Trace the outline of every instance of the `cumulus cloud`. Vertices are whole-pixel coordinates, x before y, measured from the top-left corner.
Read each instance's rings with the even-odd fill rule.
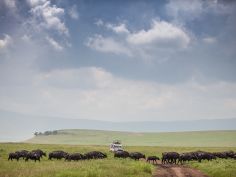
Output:
[[[117,34],[122,33],[129,33],[129,30],[127,29],[125,24],[124,23],[122,24],[123,23],[116,25],[112,24],[108,23],[107,25],[106,23],[106,27],[109,29],[110,29],[116,33],[119,33]]]
[[[15,11],[17,9],[16,5],[16,1],[14,0],[3,0],[6,6],[12,10]]]
[[[77,10],[77,6],[75,5],[74,5],[69,9],[68,13],[69,15],[72,19],[77,19],[75,20],[79,19],[79,14]]]
[[[48,0],[27,0],[29,4],[33,7],[39,5],[43,4]]]
[[[191,39],[187,32],[182,28],[172,24],[165,21],[161,21],[153,20],[151,25],[149,29],[145,30],[143,29],[135,31],[130,31],[124,23],[114,24],[108,23],[104,23],[101,19],[95,23],[100,27],[105,27],[105,29],[112,30],[115,34],[108,37],[104,37],[100,35],[96,35],[87,39],[86,45],[91,48],[100,52],[103,52],[117,54],[124,54],[130,57],[139,56],[137,57],[145,59],[156,58],[160,58],[161,61],[164,58],[168,58],[168,55],[173,51],[181,49],[185,49],[189,46]],[[118,35],[122,33],[124,35]]]
[[[104,24],[103,20],[99,19],[95,22],[95,25],[99,26],[103,26]]]
[[[91,48],[100,52],[106,53],[123,54],[130,56],[131,56],[131,52],[119,42],[114,40],[113,38],[107,37],[107,38],[100,35],[95,35],[92,37],[90,37],[86,43],[86,47],[87,46]]]
[[[65,48],[71,45],[69,41],[68,41],[70,36],[69,31],[65,23],[65,10],[63,7],[59,7],[58,4],[53,4],[53,1],[47,0],[28,0],[28,3],[30,7],[30,11],[31,16],[28,17],[22,25],[24,29],[24,31],[26,31],[23,35],[22,40],[26,41],[30,42],[28,41],[39,43],[44,43],[45,45],[45,42],[51,46],[56,50],[54,51],[61,51]],[[45,39],[47,40],[42,40]]]
[[[229,14],[233,12],[234,10],[227,2],[223,3],[219,1],[209,0],[205,1],[199,0],[190,0],[192,1],[186,0],[169,0],[165,7],[167,15],[173,18],[173,20],[177,22],[178,23],[185,23],[189,21],[193,20],[197,18],[200,18],[202,14],[206,13],[215,14]]]
[[[47,36],[46,39],[51,46],[56,50],[59,51],[63,50],[63,47],[56,41],[52,38]]]
[[[189,119],[190,115],[192,119],[207,118],[220,118],[231,117],[235,115],[236,96],[235,93],[236,85],[233,83],[219,82],[208,84],[202,84],[196,81],[191,80],[184,83],[174,84],[166,84],[150,81],[140,81],[121,78],[116,76],[102,68],[94,67],[84,67],[75,69],[59,69],[41,73],[36,73],[29,75],[33,81],[34,85],[23,85],[16,87],[17,91],[13,94],[5,94],[12,91],[0,86],[0,108],[6,110],[20,112],[28,114],[34,114],[48,116],[56,116],[70,118],[101,119],[99,120],[120,120],[124,121],[135,120],[145,120],[168,120]]]
[[[12,40],[12,39],[9,35],[5,34],[3,39],[0,39],[0,50],[3,49],[7,48],[10,44]]]
[[[118,34],[126,33],[127,34],[131,32],[127,29],[127,28],[125,23],[114,24],[110,23],[105,23],[102,19],[98,19],[95,23],[95,25],[97,25],[99,27],[103,26],[104,27]]]
[[[157,44],[159,47],[163,46],[168,48],[168,46],[173,47],[182,48],[186,48],[190,42],[190,38],[185,31],[184,31],[180,28],[170,23],[163,21],[156,21],[154,20],[152,25],[150,29],[146,31],[144,30],[139,31],[135,33],[130,34],[127,38],[127,41],[132,44],[137,45]]]
[[[62,18],[64,15],[64,9],[56,6],[57,5],[52,5],[50,1],[42,1],[36,0],[34,1],[33,2],[34,6],[32,7],[30,11],[33,16],[33,26],[37,27],[37,29],[42,30],[46,29],[47,30],[53,30],[59,33],[59,34],[63,34],[67,36],[69,35],[69,33],[68,29],[62,19]]]
[[[170,0],[166,5],[166,11],[168,15],[172,17],[176,20],[184,19],[185,20],[193,19],[200,15],[201,14],[203,9],[203,2],[200,0],[194,0],[190,1],[186,0]]]

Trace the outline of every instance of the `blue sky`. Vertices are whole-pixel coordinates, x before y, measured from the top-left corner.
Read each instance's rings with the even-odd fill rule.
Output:
[[[91,119],[115,121],[169,120],[182,120],[232,118],[236,116],[236,40],[235,36],[236,28],[236,3],[232,1],[202,0],[173,0],[165,1],[143,0],[111,1],[73,0],[69,1],[57,0],[0,0],[0,110],[30,115],[85,119]]]

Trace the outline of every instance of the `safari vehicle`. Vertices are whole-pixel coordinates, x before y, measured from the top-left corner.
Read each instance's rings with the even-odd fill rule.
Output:
[[[122,145],[121,142],[122,141],[116,140],[112,142],[110,146],[110,151],[114,152],[117,151],[123,151]]]

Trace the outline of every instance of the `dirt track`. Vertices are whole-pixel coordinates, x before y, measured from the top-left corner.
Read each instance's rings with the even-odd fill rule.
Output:
[[[159,162],[158,161],[157,168],[157,169],[153,176],[154,177],[207,177],[209,176],[205,175],[200,171],[196,169],[195,169],[180,165],[162,164]]]

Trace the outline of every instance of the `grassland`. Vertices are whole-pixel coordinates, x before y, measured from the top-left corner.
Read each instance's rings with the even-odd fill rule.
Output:
[[[125,132],[109,131],[87,130],[60,130],[57,135],[39,136],[33,137],[25,142],[31,143],[46,144],[67,144],[90,145],[107,145],[111,143],[115,139],[122,140],[123,145],[132,146],[157,146],[192,147],[236,147],[236,131],[212,131],[180,132],[158,133],[141,133]]]
[[[134,177],[151,177],[155,167],[143,161],[135,161],[128,159],[114,159],[112,153],[108,152],[108,146],[73,145],[45,144],[7,143],[0,143],[0,177],[71,177]],[[40,162],[24,162],[22,159],[18,162],[7,161],[7,153],[22,149],[30,150],[38,148],[45,150],[47,153],[54,150],[63,150],[69,152],[82,152],[82,153],[94,150],[99,150],[108,154],[108,158],[101,160],[94,160],[74,162],[66,162],[63,160],[58,160],[50,161],[45,158]],[[192,162],[188,164],[201,170],[212,177],[236,177],[236,160],[217,160],[212,162],[204,161],[201,164],[197,162]],[[165,151],[171,151],[184,152],[197,150],[201,150],[213,152],[218,151],[232,150],[236,151],[236,147],[220,147],[222,148],[212,147],[161,147],[139,146],[127,146],[125,150],[132,151],[139,151],[144,153],[147,155],[156,155],[161,156],[161,153]]]

